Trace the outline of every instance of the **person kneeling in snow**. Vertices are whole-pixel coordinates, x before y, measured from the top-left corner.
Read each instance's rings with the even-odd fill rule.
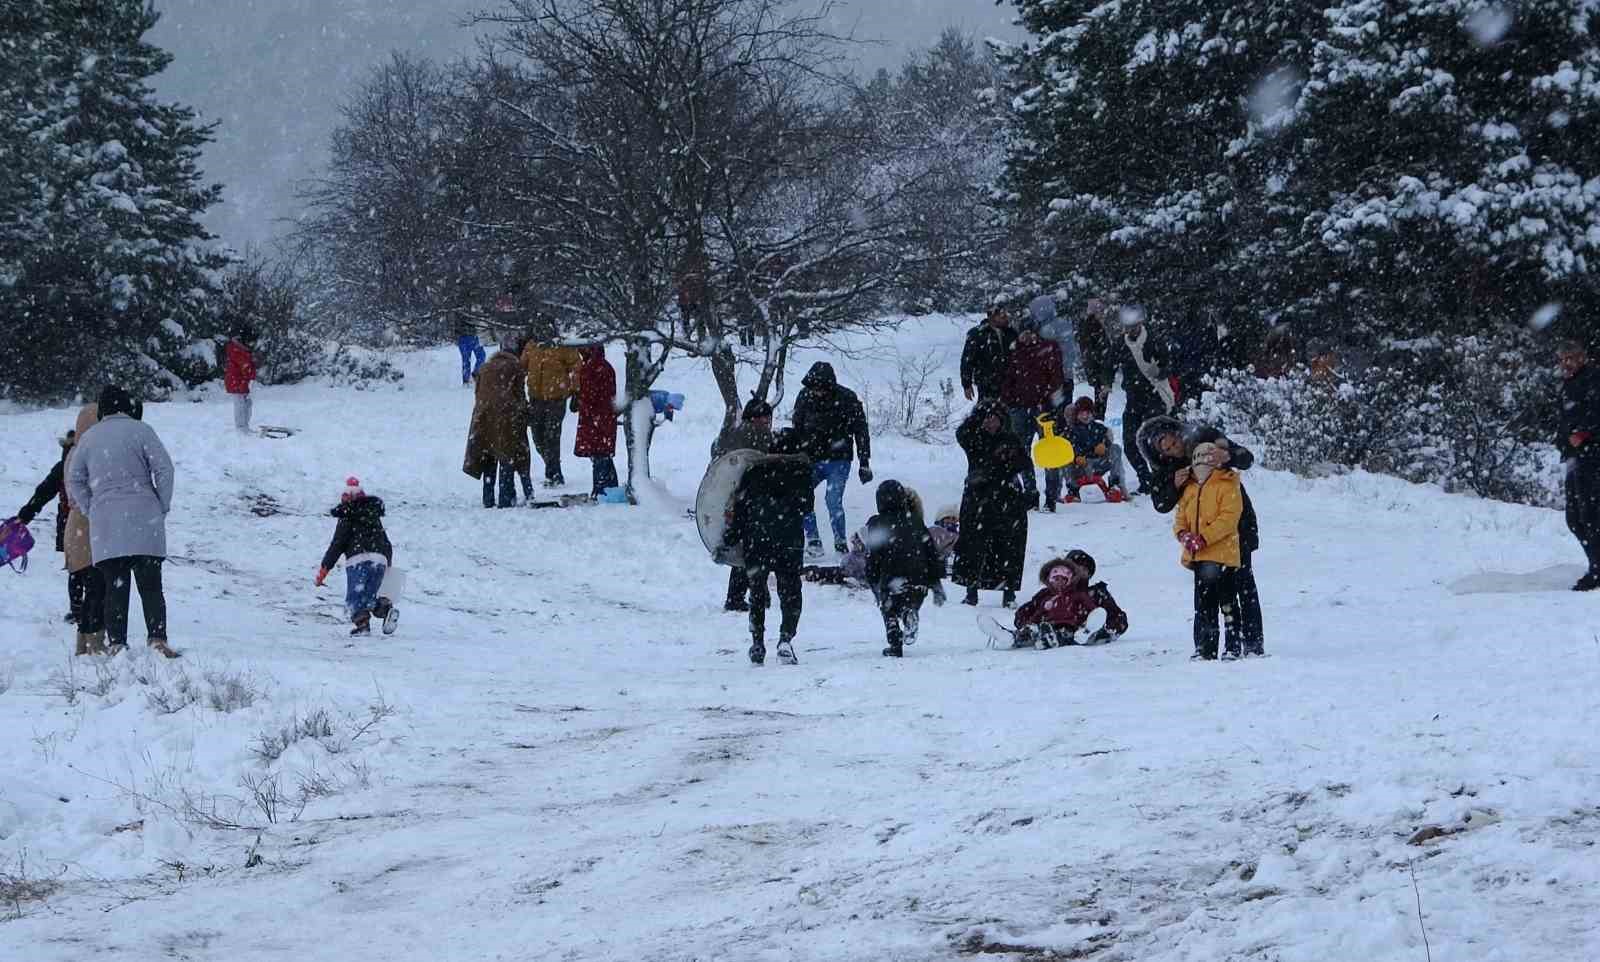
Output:
[[[375,614],[383,621],[385,633],[392,633],[399,614],[388,598],[378,597],[388,567],[392,564],[393,550],[382,521],[385,509],[382,499],[366,495],[356,477],[349,477],[340,504],[330,512],[338,521],[332,541],[323,558],[315,582],[316,587],[322,587],[332,567],[343,557],[347,576],[346,611],[354,626],[349,634],[353,636],[370,634],[371,619]]]
[[[1089,584],[1096,570],[1096,561],[1084,550],[1074,550],[1046,563],[1039,572],[1039,579],[1044,587],[1016,612],[1014,644],[1018,647],[1047,648],[1079,644],[1075,636],[1084,626],[1090,614],[1097,609],[1106,611],[1106,623],[1086,640],[1085,644],[1100,644],[1114,640],[1128,630],[1128,618],[1112,596],[1104,582]]]
[[[944,561],[932,536],[923,521],[920,505],[915,493],[897,481],[889,480],[880,484],[876,492],[878,514],[869,519],[863,539],[866,555],[866,579],[873,592],[884,621],[888,645],[881,653],[886,657],[903,657],[903,644],[915,642],[920,622],[920,609],[931,591],[937,605],[944,605],[945,594],[942,584]]]

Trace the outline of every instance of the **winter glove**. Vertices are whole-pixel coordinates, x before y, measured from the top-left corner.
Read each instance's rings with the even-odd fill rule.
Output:
[[[947,597],[944,589],[942,583],[936,584],[932,587],[932,595],[934,603],[936,607],[942,607],[946,603]]]
[[[1207,542],[1202,536],[1194,532],[1184,532],[1177,537],[1181,545],[1192,555],[1196,555],[1206,548]]]
[[[18,512],[15,517],[19,521],[24,525],[31,524],[35,516],[35,512],[29,507],[25,507]]]
[[[862,464],[859,469],[858,474],[860,482],[864,485],[871,483],[874,476],[872,470],[866,464]]]
[[[329,573],[328,569],[319,567],[314,583],[316,587],[323,587]]]
[[[1107,450],[1106,446],[1103,442],[1096,445],[1093,451],[1096,457],[1102,458],[1106,456]]]

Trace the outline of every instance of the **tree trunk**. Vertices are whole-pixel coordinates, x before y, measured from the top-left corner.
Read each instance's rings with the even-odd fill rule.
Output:
[[[630,503],[637,503],[636,487],[650,479],[650,446],[653,439],[654,411],[649,395],[655,367],[639,357],[639,351],[649,348],[630,345],[626,355],[625,368],[625,395],[628,400],[627,415],[624,420],[624,430],[628,459],[628,473],[626,488]]]
[[[736,357],[730,345],[724,343],[710,356],[710,366],[724,405],[724,415],[721,429],[724,433],[738,422],[743,407],[739,393],[737,378]]]

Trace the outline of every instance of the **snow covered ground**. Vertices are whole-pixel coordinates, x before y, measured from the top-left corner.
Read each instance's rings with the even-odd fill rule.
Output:
[[[1312,482],[1256,470],[1247,479],[1264,527],[1257,563],[1272,658],[1236,664],[1189,663],[1190,584],[1163,519],[1147,505],[1086,505],[1031,519],[1029,569],[1069,546],[1090,549],[1134,626],[1112,647],[1042,652],[987,651],[968,608],[928,610],[921,640],[901,663],[880,658],[881,625],[864,595],[808,584],[796,667],[748,665],[744,619],[719,611],[724,581],[681,512],[622,506],[486,512],[459,467],[470,406],[450,349],[405,358],[405,383],[366,392],[307,386],[259,391],[256,420],[301,429],[286,441],[236,437],[223,398],[146,409],[180,466],[167,579],[177,663],[134,654],[103,665],[71,658],[63,579],[45,537],[29,574],[0,582],[0,960],[189,959],[933,960],[967,957],[1118,960],[1576,960],[1600,958],[1600,599],[1567,593],[1580,556],[1556,512],[1489,503],[1365,475]],[[350,642],[336,591],[311,585],[345,475],[386,499],[398,563],[412,574],[399,634]],[[693,495],[718,418],[708,372],[684,361],[660,385],[689,394],[689,410],[657,435],[655,473],[682,505]],[[49,467],[71,411],[3,415],[0,507],[14,511]],[[954,445],[919,443],[879,435],[874,469],[919,488],[930,508],[957,500],[965,461]],[[893,387],[896,353],[939,352],[953,375],[962,327],[933,319],[838,365],[843,382],[882,395]],[[847,500],[852,528],[867,518],[872,490],[852,483]],[[587,488],[587,465],[567,463],[574,488]],[[1448,834],[1408,845],[1429,826]]]

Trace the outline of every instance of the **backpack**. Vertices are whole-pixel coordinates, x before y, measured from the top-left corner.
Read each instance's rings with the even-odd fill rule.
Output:
[[[0,564],[5,564],[19,573],[25,572],[27,568],[27,556],[36,542],[27,526],[14,517],[0,524]],[[20,559],[21,565],[16,564]]]

